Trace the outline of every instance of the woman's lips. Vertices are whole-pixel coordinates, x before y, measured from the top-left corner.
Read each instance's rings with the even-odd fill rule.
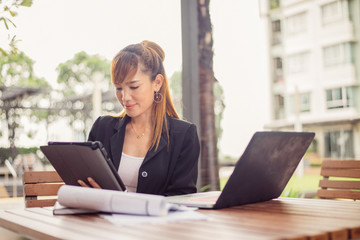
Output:
[[[126,107],[125,108],[129,110],[130,110],[136,105],[134,104],[128,104],[124,106]]]

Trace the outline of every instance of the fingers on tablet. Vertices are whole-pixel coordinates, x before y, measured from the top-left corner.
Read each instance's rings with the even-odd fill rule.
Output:
[[[101,187],[93,178],[89,177],[87,179],[89,183],[90,183],[93,188],[97,188],[101,189]]]
[[[85,187],[89,187],[85,182],[81,180],[77,180],[78,184],[81,186]]]

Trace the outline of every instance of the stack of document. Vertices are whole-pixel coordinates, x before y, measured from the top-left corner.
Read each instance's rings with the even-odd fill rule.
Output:
[[[156,216],[166,216],[171,211],[185,211],[194,210],[194,208],[190,208],[174,204],[168,203],[165,196],[126,192],[111,190],[90,188],[67,185],[60,186],[58,193],[58,202],[55,206],[53,212],[55,215],[64,214],[89,213],[97,212],[118,213],[137,215]]]

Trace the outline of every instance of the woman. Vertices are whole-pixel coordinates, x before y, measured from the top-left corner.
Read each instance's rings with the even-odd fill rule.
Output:
[[[119,52],[112,61],[111,72],[111,80],[116,89],[116,97],[124,109],[118,117],[108,116],[99,117],[95,122],[89,135],[89,141],[101,141],[113,162],[128,191],[169,196],[196,192],[196,184],[198,168],[198,160],[200,148],[196,125],[180,120],[171,100],[168,81],[163,65],[165,54],[161,47],[154,42],[144,41],[138,44],[130,45]],[[94,187],[99,187],[93,179],[88,179],[90,184]],[[79,183],[83,186],[87,186],[81,179]]]

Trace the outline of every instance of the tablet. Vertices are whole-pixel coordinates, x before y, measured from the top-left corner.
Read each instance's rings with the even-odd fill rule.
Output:
[[[93,142],[48,142],[48,146],[40,146],[41,151],[42,151],[63,180],[65,184],[79,186],[77,180],[82,180],[89,185],[86,177],[92,177],[103,189],[118,190],[125,191],[126,188],[101,142],[97,141]]]

